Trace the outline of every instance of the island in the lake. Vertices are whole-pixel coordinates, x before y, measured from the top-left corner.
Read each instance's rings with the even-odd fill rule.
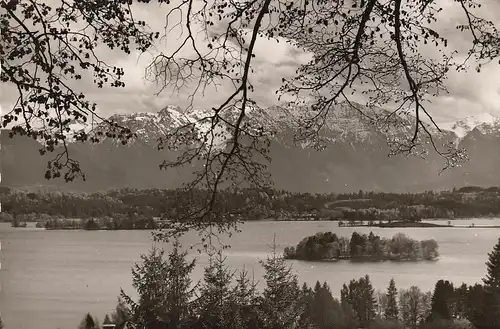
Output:
[[[284,258],[309,261],[314,261],[339,260],[346,259],[354,261],[382,261],[386,260],[399,261],[408,261],[435,260],[439,255],[437,242],[433,239],[418,241],[410,238],[403,233],[399,233],[395,235],[390,239],[380,237],[371,232],[367,235],[354,232],[350,238],[344,237],[338,237],[335,233],[329,232],[321,232],[311,236],[306,237],[299,242],[296,247],[286,247],[284,251]]]
[[[440,227],[456,227],[452,225],[450,220],[448,224],[449,225],[445,225],[433,223],[418,221],[410,221],[400,220],[402,221],[380,222],[382,221],[376,222],[371,221],[367,223],[361,222],[349,222],[339,221],[339,227],[368,227],[391,228],[419,228]]]

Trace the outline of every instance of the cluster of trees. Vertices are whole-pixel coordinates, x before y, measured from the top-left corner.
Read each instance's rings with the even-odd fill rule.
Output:
[[[152,249],[148,255],[142,255],[142,264],[136,264],[132,271],[133,285],[139,297],[136,301],[122,290],[116,310],[111,316],[106,315],[104,323],[115,323],[118,329],[131,328],[159,329],[164,328],[209,329],[214,328],[291,329],[328,329],[332,328],[347,329],[497,329],[500,321],[500,238],[487,263],[487,276],[482,284],[454,286],[448,281],[440,280],[436,283],[434,291],[425,293],[415,286],[397,291],[395,280],[390,280],[388,288],[385,292],[375,292],[368,275],[343,285],[339,299],[334,297],[327,283],[317,282],[313,288],[305,284],[300,286],[297,277],[282,257],[273,250],[273,254],[261,263],[265,270],[263,291],[258,291],[256,283],[244,269],[238,273],[228,268],[221,253],[211,257],[202,281],[195,283],[190,279],[196,260],[187,261],[187,252],[182,252],[180,244],[176,241],[173,249],[165,260],[163,250]],[[98,321],[90,315],[85,315],[81,329],[98,328]],[[84,327],[91,322],[95,327]]]
[[[317,234],[303,238],[295,247],[286,247],[284,250],[284,257],[288,259],[295,259],[313,261],[317,260],[338,259],[355,259],[384,260],[432,260],[438,257],[439,255],[437,242],[433,239],[420,241],[415,240],[408,237],[402,233],[395,234],[391,239],[383,238],[370,232],[369,234],[361,234],[353,232],[351,238],[343,237],[338,237],[334,232],[319,232]]]
[[[102,325],[111,324],[118,324],[118,327],[124,328],[126,319],[130,318],[130,312],[125,304],[122,299],[118,298],[118,303],[116,307],[114,312],[110,315],[106,314],[102,323]],[[97,317],[92,316],[89,312],[83,318],[79,324],[78,329],[100,329],[101,327],[100,322]]]
[[[158,227],[157,223],[154,218],[135,213],[133,214],[117,214],[112,217],[108,216],[96,218],[84,219],[73,219],[55,218],[43,220],[41,218],[37,223],[37,227],[43,227],[50,230],[73,229],[96,230],[139,230],[141,229],[152,230]]]
[[[220,205],[217,211],[227,213],[243,220],[308,218],[326,220],[343,220],[351,222],[392,221],[398,220],[417,221],[424,218],[478,217],[496,215],[500,215],[500,193],[498,188],[482,189],[469,187],[453,191],[407,194],[363,192],[348,194],[322,194],[294,193],[270,189],[244,189],[234,192],[221,192],[218,198]],[[0,191],[0,199],[2,210],[0,220],[5,221],[19,220],[20,222],[37,221],[41,218],[97,218],[125,216],[168,217],[176,217],[181,213],[187,199],[195,199],[204,192],[194,190],[189,197],[182,190],[166,190],[150,189],[146,190],[124,189],[92,194],[52,192],[48,191],[30,192],[16,190],[4,187]]]

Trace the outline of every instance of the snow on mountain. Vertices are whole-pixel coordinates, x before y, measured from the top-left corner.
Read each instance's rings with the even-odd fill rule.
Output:
[[[345,104],[340,104],[327,116],[321,133],[332,143],[324,152],[317,152],[313,149],[304,149],[312,143],[302,142],[292,146],[293,136],[302,118],[307,115],[311,118],[315,113],[305,107],[297,106],[274,106],[267,108],[251,107],[247,109],[244,129],[251,132],[261,130],[272,133],[270,153],[273,161],[269,163],[269,170],[277,187],[284,190],[317,193],[323,193],[365,190],[394,191],[418,191],[448,188],[466,185],[488,186],[500,184],[498,173],[500,155],[496,152],[500,138],[499,119],[488,115],[464,119],[450,124],[449,128],[471,132],[466,140],[456,138],[455,132],[445,131],[436,138],[436,144],[441,145],[451,139],[456,140],[458,147],[467,147],[471,161],[440,176],[432,175],[442,169],[442,158],[431,151],[425,159],[416,158],[411,161],[402,157],[387,157],[387,137],[404,134],[406,139],[412,136],[415,118],[410,115],[390,115],[391,111],[381,108],[369,108],[362,106],[359,111]],[[185,110],[175,106],[168,106],[155,113],[145,112],[113,115],[110,119],[130,128],[139,137],[128,147],[118,147],[105,143],[89,147],[79,144],[71,145],[72,154],[80,163],[88,179],[85,183],[72,182],[74,188],[89,191],[128,187],[139,188],[175,188],[192,179],[193,166],[158,172],[158,165],[175,154],[156,151],[157,139],[166,136],[175,129],[187,125],[191,131],[201,137],[213,123],[209,118],[213,113],[213,109],[195,109]],[[3,179],[13,186],[29,186],[46,183],[43,177],[47,162],[53,155],[38,156],[36,141],[29,138],[8,139],[3,135],[2,160]],[[221,146],[231,131],[220,122],[226,121],[233,124],[238,118],[238,111],[225,111],[215,130],[222,136],[217,144]],[[491,138],[482,138],[482,133],[495,133]],[[195,147],[200,144],[188,143],[187,147]],[[194,169],[199,169],[199,163],[194,163]],[[67,183],[60,183],[65,188],[69,188]]]
[[[188,125],[200,140],[215,138],[215,147],[223,147],[226,141],[231,138],[232,131],[231,126],[237,123],[240,111],[221,111],[219,122],[212,122],[213,109],[194,109],[184,110],[177,106],[169,105],[155,113],[144,112],[129,114],[116,114],[109,118],[121,125],[129,128],[136,133],[138,139],[147,144],[156,145],[159,138],[171,133],[174,129]],[[325,119],[321,132],[322,138],[327,141],[350,144],[367,143],[378,143],[393,137],[411,136],[414,128],[414,117],[410,114],[399,113],[394,115],[387,109],[376,107],[368,107],[355,103],[342,103],[335,106],[334,110],[329,112]],[[256,106],[249,106],[246,110],[243,128],[247,133],[255,134],[262,133],[269,135],[282,144],[289,144],[291,132],[297,132],[304,124],[304,119],[311,118],[316,114],[305,106],[274,106],[267,108],[263,108]],[[441,124],[442,134],[438,135],[446,139],[458,137],[457,143],[475,129],[483,134],[491,134],[500,135],[500,119],[488,113],[467,117],[458,121]],[[431,124],[426,124],[429,131],[435,135],[439,132]],[[304,147],[312,142],[304,139],[300,144]],[[215,124],[214,134],[208,133]]]
[[[500,129],[500,119],[494,116],[489,113],[482,113],[477,115],[467,117],[454,122],[450,122],[442,124],[441,125],[442,128],[452,131],[461,139],[463,138],[473,130],[476,128],[485,135],[494,131],[498,132]]]
[[[358,104],[354,104],[357,109],[352,108],[350,104],[342,103],[327,114],[322,132],[329,140],[334,141],[354,143],[370,141],[375,138],[384,139],[389,135],[405,133],[411,128],[411,123],[400,116],[392,117],[391,124],[381,125],[374,125],[378,118],[388,116],[390,112],[379,108],[367,108]],[[130,114],[116,114],[108,118],[127,128],[136,133],[138,139],[148,144],[157,142],[159,138],[178,128],[192,123],[199,137],[203,138],[214,124],[211,119],[214,110],[200,109],[192,109],[185,111],[176,106],[169,105],[156,113],[141,112]],[[253,134],[259,132],[275,136],[279,141],[290,131],[296,131],[303,126],[304,120],[316,115],[304,106],[275,106],[267,108],[262,108],[255,106],[249,106],[246,111],[244,122],[244,129]],[[224,146],[224,141],[230,138],[231,126],[237,122],[239,115],[238,111],[229,112],[226,110],[220,114],[223,119],[216,124],[215,133],[217,146]],[[207,138],[212,138],[210,134]]]

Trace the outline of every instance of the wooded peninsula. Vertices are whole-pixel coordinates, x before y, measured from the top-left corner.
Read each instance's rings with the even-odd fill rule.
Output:
[[[216,207],[219,214],[241,221],[264,220],[339,220],[345,226],[385,226],[389,225],[408,226],[414,225],[425,226],[420,221],[427,218],[456,219],[500,216],[500,188],[465,187],[449,191],[399,194],[395,193],[367,192],[332,194],[293,193],[281,190],[267,189],[243,189],[231,192],[221,191],[217,197]],[[162,220],[177,219],[189,207],[198,204],[206,192],[200,191],[166,190],[152,189],[143,190],[127,189],[113,190],[91,194],[63,192],[44,189],[19,189],[0,187],[0,201],[2,205],[0,220],[6,222],[12,222],[13,226],[21,226],[26,222],[38,222],[38,226],[50,229],[155,229]]]

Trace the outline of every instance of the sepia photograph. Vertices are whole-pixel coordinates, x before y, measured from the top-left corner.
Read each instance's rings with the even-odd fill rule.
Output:
[[[0,329],[500,329],[500,0],[0,0]]]

